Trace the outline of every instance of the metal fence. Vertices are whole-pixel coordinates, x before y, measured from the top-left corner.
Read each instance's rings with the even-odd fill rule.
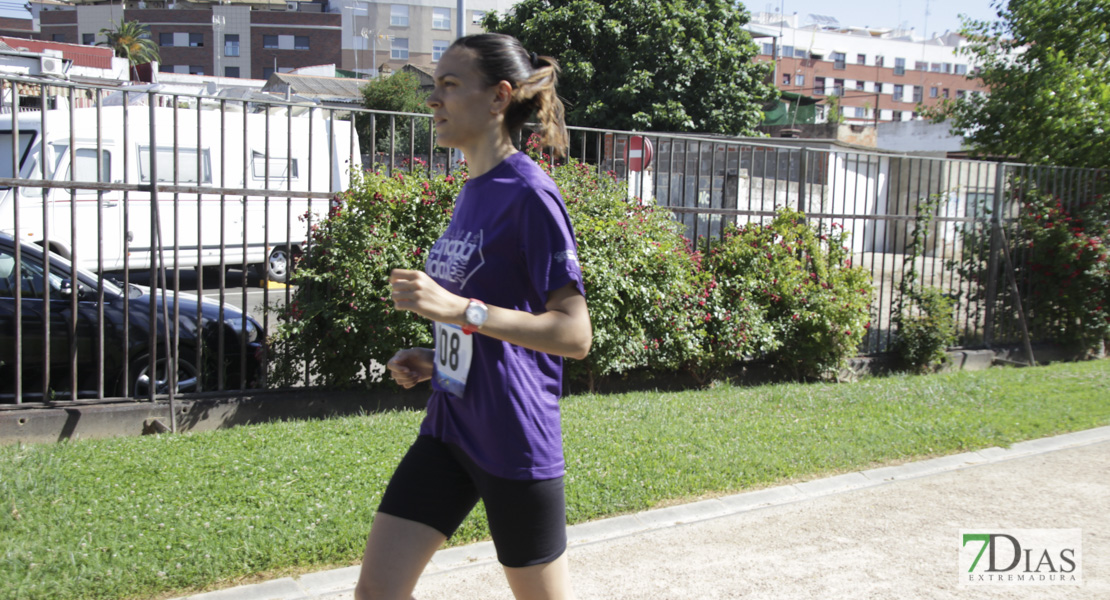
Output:
[[[295,256],[305,251],[311,227],[325,215],[336,192],[346,189],[351,173],[365,168],[446,173],[459,157],[435,146],[429,115],[388,113],[250,96],[246,98],[96,88],[16,77],[0,80],[0,203],[0,230],[10,239],[0,252],[0,353],[0,403],[134,396],[152,398],[188,392],[227,394],[264,386],[264,332],[272,327],[274,311],[291,302],[291,288],[266,284],[288,280]],[[1054,193],[1073,205],[1091,200],[1106,172],[909,156],[849,149],[824,140],[750,139],[638,133],[571,127],[570,158],[608,172],[628,186],[630,197],[670,208],[698,248],[709,248],[729,225],[768,221],[779,207],[797,208],[818,227],[848,230],[853,262],[869,270],[874,282],[872,326],[860,349],[861,354],[882,353],[895,335],[891,324],[911,257],[907,253],[922,207],[933,207],[924,252],[913,258],[917,285],[937,287],[959,299],[961,346],[986,346],[1019,342],[1015,296],[1005,294],[1002,225],[1011,226],[1027,193]],[[28,111],[20,95],[37,89],[49,111]],[[980,261],[986,279],[975,281],[958,273],[970,261]],[[644,139],[654,151],[648,168],[632,170],[644,161]],[[33,248],[51,248],[56,256],[48,260]],[[161,294],[136,287],[136,283],[167,290]],[[192,300],[208,296],[212,304]]]

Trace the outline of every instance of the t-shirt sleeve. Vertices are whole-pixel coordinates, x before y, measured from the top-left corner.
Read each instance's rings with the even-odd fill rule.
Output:
[[[573,228],[562,199],[558,195],[542,190],[523,202],[520,219],[520,234],[521,254],[535,291],[546,300],[548,293],[573,282],[579,293],[585,295]]]

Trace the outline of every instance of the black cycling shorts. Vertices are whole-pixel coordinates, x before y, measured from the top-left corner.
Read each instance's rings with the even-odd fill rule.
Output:
[[[566,549],[566,515],[563,477],[541,480],[513,480],[493,476],[479,467],[459,448],[430,436],[420,435],[410,448],[393,474],[378,510],[383,513],[428,525],[450,538],[480,499],[484,502],[489,525],[499,562],[506,567],[516,568],[549,563],[560,557]]]

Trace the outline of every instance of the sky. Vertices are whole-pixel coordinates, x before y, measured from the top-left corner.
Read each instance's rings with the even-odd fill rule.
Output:
[[[801,18],[801,25],[806,24],[806,15],[811,14],[833,17],[842,25],[867,26],[878,28],[895,28],[904,23],[906,28],[914,27],[917,35],[942,34],[945,30],[956,31],[960,26],[960,14],[979,20],[997,20],[997,11],[991,7],[991,0],[852,0],[837,2],[825,0],[741,0],[750,12],[780,12],[787,15],[797,12]]]
[[[974,19],[994,20],[996,15],[990,4],[990,0],[852,0],[837,2],[821,0],[742,0],[751,12],[781,12],[787,15],[798,12],[804,24],[806,15],[811,14],[834,17],[843,25],[850,25],[893,28],[904,22],[907,27],[914,27],[917,34],[943,33],[946,29],[954,31],[960,27],[959,14],[963,13]],[[0,16],[19,18],[30,18],[30,13],[19,8],[23,3],[19,0],[0,0]]]

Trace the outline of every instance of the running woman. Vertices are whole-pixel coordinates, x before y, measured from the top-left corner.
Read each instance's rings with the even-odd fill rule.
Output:
[[[572,599],[568,575],[563,457],[559,404],[563,357],[583,359],[591,347],[592,333],[572,226],[555,183],[528,156],[516,150],[511,140],[533,114],[542,125],[542,143],[559,151],[568,145],[563,106],[556,93],[558,66],[553,59],[527,52],[516,38],[496,33],[460,37],[443,55],[436,68],[434,89],[428,99],[439,145],[463,151],[470,177],[458,196],[450,225],[428,254],[424,271],[393,269],[390,278],[394,306],[430,320],[436,347],[400,349],[386,365],[393,379],[407,389],[429,379],[433,390],[419,435],[395,471],[383,497],[369,535],[356,592],[357,600],[409,599],[427,562],[482,499],[498,558],[516,599]]]

